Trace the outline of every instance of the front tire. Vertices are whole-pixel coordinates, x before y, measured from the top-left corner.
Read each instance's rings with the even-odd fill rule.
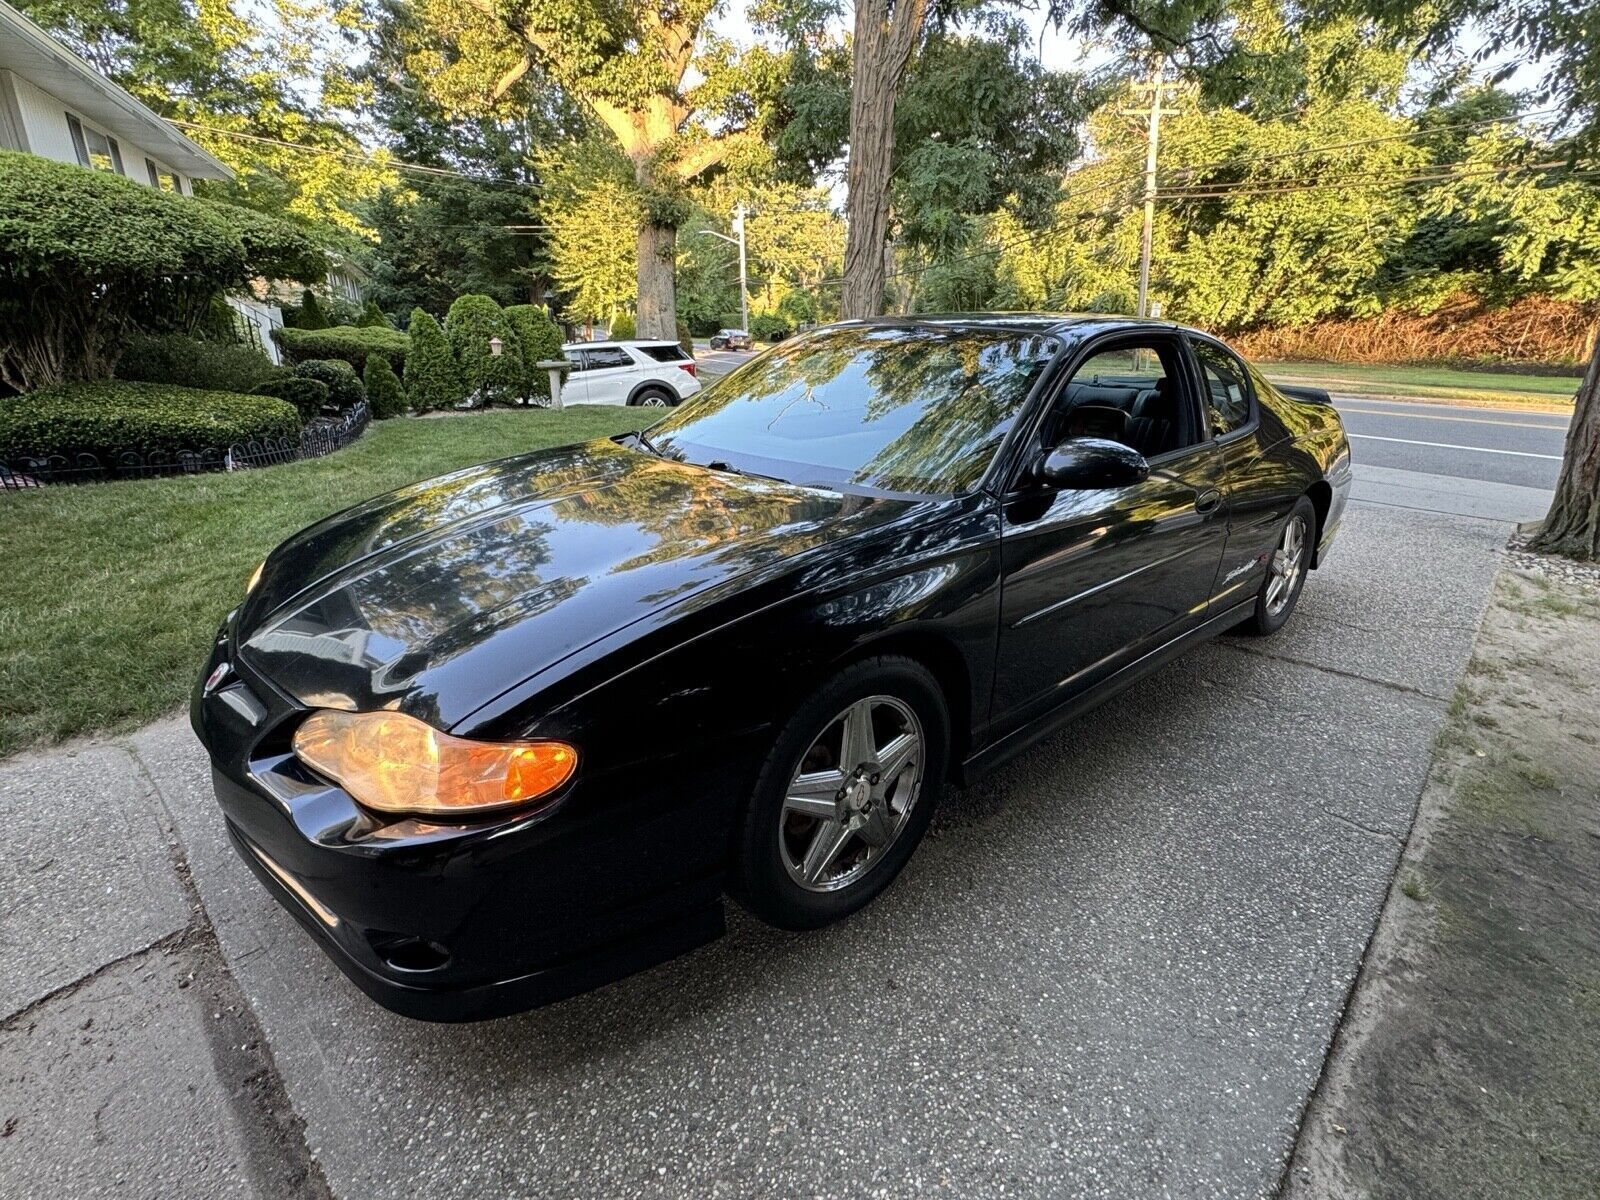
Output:
[[[1309,499],[1303,496],[1296,501],[1285,521],[1269,562],[1268,572],[1258,592],[1254,611],[1244,624],[1244,630],[1259,636],[1268,636],[1282,628],[1293,613],[1310,567],[1316,526],[1316,512]]]
[[[948,764],[949,713],[935,677],[918,663],[898,656],[864,660],[845,669],[815,692],[785,724],[759,774],[736,848],[730,891],[748,910],[769,923],[787,929],[813,929],[840,919],[864,907],[894,881],[924,835],[939,799]]]

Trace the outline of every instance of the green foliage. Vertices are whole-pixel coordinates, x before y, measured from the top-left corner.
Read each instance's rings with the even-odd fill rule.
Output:
[[[295,368],[296,377],[320,381],[328,388],[328,403],[341,410],[348,409],[361,402],[365,397],[365,390],[360,377],[351,363],[338,359],[301,361]]]
[[[329,322],[323,311],[321,302],[316,294],[311,288],[307,287],[301,294],[298,305],[284,310],[285,327],[309,331],[323,330],[329,328]]]
[[[679,344],[686,353],[693,354],[692,335],[688,321],[680,316],[676,323],[676,333]]]
[[[375,300],[369,298],[364,303],[358,325],[364,327],[391,329],[390,322]]]
[[[254,394],[276,397],[293,405],[303,421],[309,421],[318,416],[329,403],[329,386],[319,379],[291,375],[287,377],[269,379],[253,389]]]
[[[408,327],[409,347],[403,374],[405,392],[412,407],[418,412],[455,408],[466,396],[466,384],[444,332],[435,319],[419,307],[412,311]]]
[[[521,349],[523,364],[523,394],[525,398],[549,399],[549,381],[547,372],[538,368],[539,361],[558,360],[562,358],[562,333],[543,307],[532,305],[514,305],[504,308],[504,315],[516,332]]]
[[[272,239],[265,224],[238,222],[220,207],[138,184],[129,179],[31,155],[0,151],[0,380],[21,391],[64,380],[102,378],[111,374],[129,333],[138,326],[193,331],[206,317],[216,293],[242,286],[257,271],[252,253],[272,251],[269,261],[294,238]]]
[[[210,448],[225,449],[232,444],[262,437],[295,437],[301,424],[293,406],[273,398],[122,381],[93,381],[58,385],[21,396],[0,399],[0,459],[90,453],[108,461],[122,450],[171,453]]]
[[[399,377],[395,373],[388,360],[380,354],[372,354],[367,358],[364,376],[366,395],[371,407],[372,415],[375,419],[384,419],[405,414],[406,404]]]
[[[633,314],[629,312],[619,312],[611,320],[608,336],[613,340],[628,340],[636,337],[636,322]]]
[[[475,404],[510,403],[521,394],[524,368],[520,342],[512,325],[499,305],[490,297],[483,295],[467,295],[455,299],[447,313],[444,332],[461,373],[468,395]],[[490,344],[492,338],[500,338],[501,354],[493,354]]]
[[[342,326],[313,330],[285,327],[273,331],[272,337],[290,363],[316,359],[340,359],[349,363],[358,370],[363,369],[370,354],[379,354],[391,360],[391,364],[404,362],[409,344],[408,335],[385,326]]]
[[[303,227],[229,203],[200,199],[198,203],[227,226],[243,246],[252,275],[268,279],[309,283],[321,280],[328,273],[329,261],[326,251]]]
[[[117,376],[125,380],[167,384],[205,390],[249,393],[269,378],[289,374],[284,369],[276,366],[259,350],[244,345],[202,341],[176,334],[162,335],[136,335],[131,337],[118,362]]]
[[[751,317],[750,332],[754,338],[771,342],[781,341],[793,332],[792,328],[782,317],[775,314],[764,314]]]
[[[548,249],[551,275],[566,296],[565,312],[575,319],[609,318],[635,303],[638,295],[636,231],[643,217],[642,203],[628,163],[608,145],[591,140],[573,146],[552,148],[538,156],[536,164],[545,186],[539,211],[550,228]]]

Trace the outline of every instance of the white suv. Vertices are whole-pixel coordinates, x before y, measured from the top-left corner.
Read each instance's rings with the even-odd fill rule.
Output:
[[[562,403],[661,406],[674,406],[700,390],[694,359],[673,341],[631,340],[569,343],[562,347],[563,354],[573,365],[562,388]]]

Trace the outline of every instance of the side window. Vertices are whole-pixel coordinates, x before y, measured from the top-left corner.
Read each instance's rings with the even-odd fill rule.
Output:
[[[1197,443],[1181,379],[1178,345],[1169,339],[1152,339],[1146,342],[1127,342],[1093,354],[1077,368],[1057,401],[1045,431],[1048,446],[1073,437],[1099,437],[1122,442],[1150,459]]]
[[[1206,390],[1207,417],[1213,437],[1223,437],[1247,425],[1250,419],[1250,386],[1243,365],[1220,347],[1196,340],[1192,345],[1201,369]]]
[[[587,352],[580,349],[569,349],[562,352],[563,356],[571,362],[572,366],[571,373],[575,374],[588,370]]]
[[[591,349],[585,352],[588,360],[588,369],[596,370],[620,367],[630,367],[634,365],[633,360],[624,349],[617,347],[600,347]]]

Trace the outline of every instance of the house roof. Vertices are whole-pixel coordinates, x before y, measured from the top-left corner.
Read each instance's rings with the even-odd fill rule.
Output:
[[[99,72],[16,9],[0,0],[0,69],[9,69],[70,105],[74,110],[106,131],[161,158],[169,166],[193,178],[232,178],[233,170],[187,138],[147,106]]]

